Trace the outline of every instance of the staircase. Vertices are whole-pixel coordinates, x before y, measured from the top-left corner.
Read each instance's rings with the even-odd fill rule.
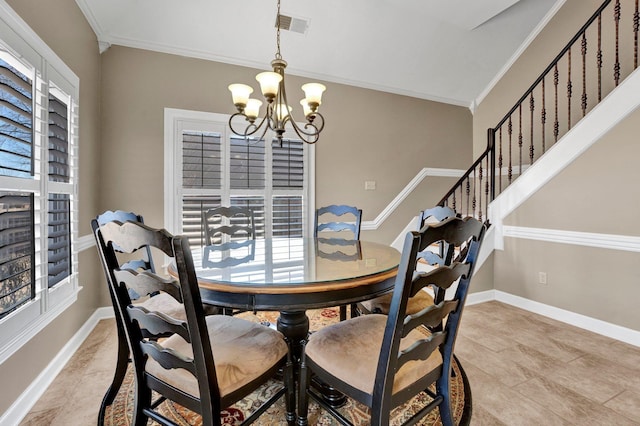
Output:
[[[461,214],[474,216],[491,224],[479,261],[482,263],[494,248],[502,249],[502,221],[505,217],[629,114],[640,104],[640,73],[638,69],[638,37],[640,18],[638,0],[606,0],[567,44],[498,123],[487,131],[488,139],[487,148],[438,204],[449,206]]]

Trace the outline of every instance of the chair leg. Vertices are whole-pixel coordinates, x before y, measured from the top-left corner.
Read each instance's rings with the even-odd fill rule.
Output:
[[[141,376],[141,374],[137,374],[136,395],[134,399],[134,405],[132,415],[131,426],[146,426],[148,422],[148,416],[144,413],[143,409],[150,409],[151,405],[151,396],[152,398],[151,390],[146,385],[142,384],[144,379]]]
[[[293,364],[290,346],[288,342],[289,350],[286,363],[284,367],[284,383],[286,387],[285,399],[286,413],[286,418],[288,426],[294,426],[296,422],[295,401],[295,388]]]
[[[436,384],[438,394],[443,396],[443,401],[438,405],[441,419],[443,426],[453,426],[454,424],[453,415],[451,410],[450,399],[450,394],[449,377],[446,377],[443,381],[442,377]]]
[[[308,426],[308,394],[307,392],[309,388],[310,373],[306,364],[305,344],[306,342],[303,343],[303,344],[299,370],[300,374],[299,380],[298,399],[298,411],[297,426]]]
[[[350,317],[353,318],[354,318],[360,315],[357,303],[352,303],[350,306]]]
[[[119,321],[116,321],[118,340],[118,352],[117,356],[116,367],[112,381],[104,396],[99,410],[98,419],[98,425],[101,426],[104,424],[104,419],[106,407],[112,404],[121,386],[127,371],[129,360],[129,348]]]
[[[343,305],[339,307],[339,317],[340,321],[345,321],[347,318],[347,309],[346,305]]]

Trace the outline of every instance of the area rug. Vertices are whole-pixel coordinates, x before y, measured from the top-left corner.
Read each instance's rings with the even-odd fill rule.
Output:
[[[129,370],[119,393],[111,406],[106,408],[104,425],[109,426],[130,426],[135,388],[134,374]],[[248,397],[222,412],[222,424],[232,426],[241,424],[244,419],[267,399],[281,388],[281,382],[270,381]],[[471,415],[471,394],[465,373],[457,360],[453,364],[454,373],[451,386],[451,400],[453,413],[456,424],[465,425],[469,424]],[[202,422],[199,415],[167,400],[159,408],[161,413],[181,426],[201,426]],[[400,425],[431,400],[427,394],[421,393],[410,401],[392,411],[391,426]],[[369,424],[369,412],[368,408],[348,398],[345,404],[339,411],[356,426],[365,426]],[[311,331],[317,330],[324,326],[337,322],[339,318],[339,308],[308,310]],[[271,407],[253,424],[266,426],[286,425],[284,402],[282,398]],[[310,425],[334,426],[340,424],[313,401],[310,399],[308,417]],[[247,312],[237,316],[253,321],[276,323],[278,312],[259,312],[255,314]],[[442,425],[437,408],[423,418],[419,425]]]

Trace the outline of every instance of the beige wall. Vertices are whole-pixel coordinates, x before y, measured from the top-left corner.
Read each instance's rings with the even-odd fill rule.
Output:
[[[637,253],[521,239],[506,238],[504,251],[494,251],[493,280],[496,289],[532,300],[640,331],[640,319],[632,302],[640,296],[637,286],[639,275],[636,265],[640,259]],[[506,225],[570,231],[636,236],[640,235],[640,226],[637,221],[637,212],[640,207],[640,194],[635,183],[640,180],[640,172],[635,164],[640,152],[637,137],[640,127],[640,111],[636,111],[593,146],[505,219]],[[486,146],[486,129],[495,125],[600,4],[600,0],[568,0],[563,7],[525,53],[482,102],[474,116],[474,149],[477,153]],[[544,286],[538,283],[538,272],[547,272],[548,285]],[[630,1],[624,1],[625,13],[630,14]]]
[[[100,137],[99,92],[100,60],[96,38],[74,0],[61,0],[54,2],[43,2],[39,0],[8,0],[9,4],[80,78],[80,182],[80,209],[79,218],[81,235],[90,234],[89,220],[96,215],[100,166],[97,151]],[[14,401],[50,362],[97,308],[104,305],[104,299],[96,288],[99,272],[96,254],[93,249],[80,253],[79,280],[83,289],[78,295],[78,301],[61,315],[14,355],[0,365],[0,376],[3,384],[0,388],[0,413],[4,413]]]
[[[352,204],[363,209],[364,220],[373,220],[423,167],[466,168],[471,160],[471,115],[468,109],[460,107],[330,83],[326,83],[328,88],[323,99],[322,112],[326,119],[326,126],[316,147],[316,206],[331,204]],[[145,216],[145,221],[157,226],[163,225],[163,113],[165,107],[231,114],[233,110],[227,85],[233,82],[251,82],[259,70],[116,46],[103,53],[102,81],[103,179],[100,209],[121,209],[138,211]],[[367,238],[391,242],[419,210],[433,205],[444,193],[441,179],[427,179],[422,190],[412,195],[403,206],[407,206],[379,231],[367,233]],[[306,80],[287,76],[287,85],[290,96]],[[377,181],[376,191],[364,191],[364,180]]]

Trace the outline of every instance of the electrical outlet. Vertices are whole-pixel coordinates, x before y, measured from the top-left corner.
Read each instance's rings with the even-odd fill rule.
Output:
[[[375,190],[376,188],[376,181],[365,181],[365,190]]]
[[[539,272],[539,284],[543,285],[547,285],[547,276],[546,272]]]

